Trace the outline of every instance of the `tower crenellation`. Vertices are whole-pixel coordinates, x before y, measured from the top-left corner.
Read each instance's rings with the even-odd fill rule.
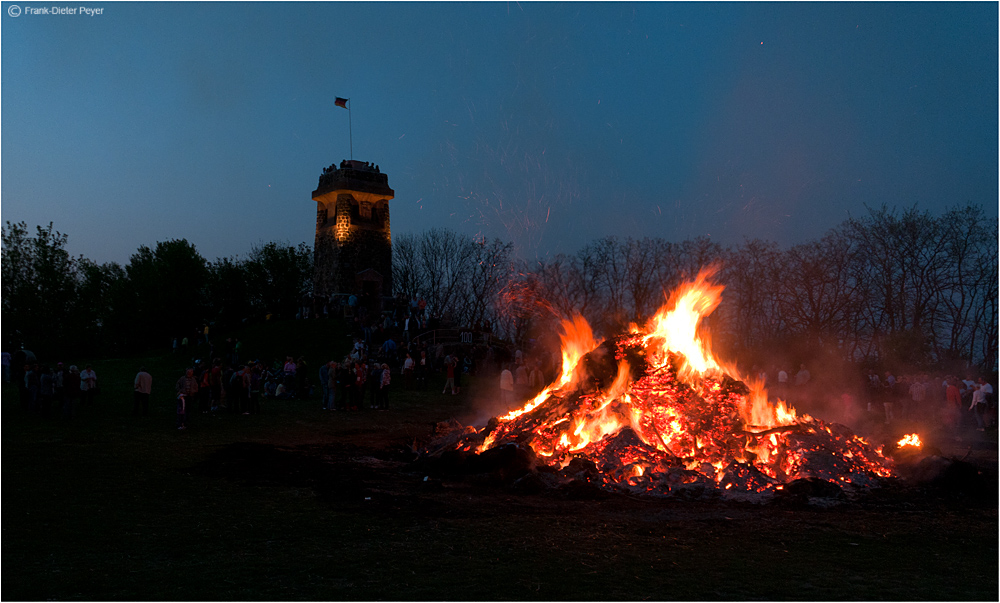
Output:
[[[392,294],[392,265],[389,202],[394,196],[394,192],[388,185],[388,176],[380,171],[379,166],[366,162],[345,159],[339,166],[332,165],[324,169],[312,197],[317,203],[316,237],[314,247],[314,296],[325,301],[335,294],[352,294],[361,298],[363,303],[380,305],[381,297]]]

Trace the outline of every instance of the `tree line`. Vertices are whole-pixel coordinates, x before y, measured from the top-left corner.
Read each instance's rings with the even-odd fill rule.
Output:
[[[996,370],[998,341],[998,220],[986,218],[981,206],[957,206],[937,216],[916,209],[868,208],[864,215],[852,217],[817,239],[783,249],[773,242],[753,238],[726,248],[704,237],[675,243],[659,238],[600,238],[574,253],[530,261],[516,260],[511,243],[470,237],[440,228],[395,239],[393,262],[396,289],[410,298],[423,295],[438,314],[464,325],[493,324],[494,331],[515,341],[538,334],[534,327],[578,313],[605,335],[623,332],[631,322],[643,323],[661,307],[672,290],[709,265],[717,269],[714,279],[726,287],[721,305],[707,321],[717,348],[731,358],[751,364],[824,357],[865,364],[909,369],[974,367],[989,372]]]
[[[271,242],[254,245],[246,255],[207,261],[191,243],[182,238],[159,242],[154,247],[140,246],[124,266],[116,262],[98,264],[82,256],[72,257],[66,249],[67,235],[55,230],[52,223],[37,227],[33,237],[24,222],[13,224],[7,221],[2,234],[2,308],[4,348],[9,351],[24,346],[47,357],[65,354],[101,355],[139,352],[155,346],[167,346],[173,337],[193,337],[196,329],[209,322],[224,330],[239,325],[245,318],[270,314],[281,317],[294,316],[312,285],[312,250],[304,244],[293,246]]]
[[[714,341],[733,358],[762,361],[765,357],[818,355],[818,351],[853,362],[915,368],[973,366],[989,372],[996,370],[998,341],[998,220],[986,218],[980,206],[955,207],[939,216],[915,209],[868,208],[866,215],[850,218],[819,239],[782,249],[774,242],[754,239],[726,248],[704,238],[673,243],[657,238],[603,238],[588,245],[574,255],[563,255],[534,264],[525,280],[533,298],[552,304],[560,315],[576,309],[603,333],[615,333],[633,321],[642,323],[657,310],[671,290],[706,266],[717,266],[716,280],[726,286],[722,303],[709,320]]]
[[[824,237],[784,249],[773,242],[753,238],[726,248],[704,237],[674,243],[658,238],[601,238],[573,253],[529,261],[516,258],[512,243],[437,229],[393,238],[393,293],[407,300],[421,298],[442,323],[466,327],[487,326],[497,334],[515,341],[534,336],[554,318],[582,314],[598,331],[609,335],[649,319],[675,287],[708,266],[717,268],[715,279],[726,286],[722,303],[708,321],[716,348],[739,360],[823,354],[854,362],[922,367],[964,365],[992,372],[997,366],[998,328],[997,220],[986,218],[981,206],[958,206],[938,216],[916,209],[874,208],[831,229]],[[3,233],[3,309],[5,346],[29,341],[37,349],[98,348],[102,353],[146,349],[210,321],[225,330],[252,316],[292,317],[311,295],[312,251],[306,244],[258,243],[247,255],[207,261],[183,238],[140,247],[125,266],[70,257],[65,250],[66,236],[47,225],[30,237],[26,225],[7,223]]]

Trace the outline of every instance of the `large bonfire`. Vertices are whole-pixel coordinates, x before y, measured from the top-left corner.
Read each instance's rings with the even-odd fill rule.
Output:
[[[727,494],[773,492],[798,479],[811,478],[843,486],[868,487],[893,474],[891,459],[843,426],[800,415],[782,401],[770,401],[763,384],[740,376],[734,366],[725,366],[712,356],[707,338],[699,329],[700,321],[719,305],[723,286],[710,283],[711,272],[702,272],[695,281],[682,286],[643,329],[633,324],[628,333],[607,341],[597,341],[583,317],[562,321],[562,369],[560,377],[522,407],[492,420],[484,429],[469,428],[454,448],[479,453],[509,444],[531,449],[540,463],[551,472],[589,467],[589,478],[602,487],[660,494],[695,488],[717,490]]]

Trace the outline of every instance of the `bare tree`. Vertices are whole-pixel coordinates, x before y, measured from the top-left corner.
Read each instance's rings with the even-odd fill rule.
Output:
[[[594,324],[595,328],[616,331],[627,325],[628,311],[625,304],[627,269],[627,260],[625,256],[623,246],[616,237],[611,236],[600,239],[588,246],[586,253],[594,259],[595,280],[604,302],[600,314]]]
[[[978,356],[981,344],[990,339],[988,335],[990,324],[989,297],[996,298],[996,220],[986,221],[981,207],[968,206],[950,210],[941,219],[949,263],[946,273],[947,290],[941,297],[941,308],[939,326],[938,355],[945,358],[958,358]],[[996,323],[995,317],[992,321],[994,328]],[[994,350],[991,357],[997,357]]]
[[[409,234],[395,236],[393,242],[392,262],[393,266],[393,284],[396,289],[395,293],[403,295],[407,299],[414,299],[419,295],[421,286],[424,280],[420,272],[421,266],[418,250],[419,244],[415,235]]]
[[[468,325],[481,324],[484,320],[496,318],[495,309],[498,303],[498,296],[510,280],[512,269],[511,259],[513,243],[505,243],[498,238],[488,242],[485,238],[472,241],[471,248],[471,267],[470,274],[462,293],[464,300],[461,321]]]
[[[781,285],[785,258],[774,242],[755,239],[745,241],[742,245],[729,251],[726,256],[722,278],[726,285],[725,299],[718,311],[726,314],[733,348],[737,352],[759,349],[767,342],[784,333],[785,327],[780,301]]]
[[[662,303],[662,292],[664,284],[658,279],[659,275],[656,269],[658,259],[656,243],[652,239],[646,238],[639,240],[628,238],[624,244],[623,253],[626,267],[623,285],[629,296],[631,320],[638,324],[643,322],[653,315]]]
[[[816,346],[833,343],[841,347],[844,339],[851,333],[861,300],[858,288],[852,273],[852,263],[855,251],[849,240],[838,232],[832,232],[820,240],[795,246],[787,251],[780,281],[781,296],[778,307],[789,333],[803,336]],[[848,344],[849,351],[857,346]]]
[[[953,209],[938,219],[913,207],[900,213],[884,206],[878,209],[869,208],[868,216],[848,220],[843,227],[864,260],[858,273],[859,287],[867,296],[862,318],[871,328],[882,357],[888,352],[885,341],[899,341],[910,348],[915,341],[927,347],[924,362],[962,357],[971,364],[982,360],[982,338],[996,319],[988,313],[988,299],[996,291],[996,276],[989,273],[996,256],[996,221],[984,221],[981,209],[974,206]],[[911,333],[909,337],[901,339],[900,333]]]
[[[420,266],[420,271],[427,289],[428,302],[439,315],[454,318],[461,314],[458,304],[461,300],[460,290],[471,270],[470,264],[473,253],[471,241],[450,230],[432,229],[423,234],[419,242],[418,255]]]
[[[995,368],[997,360],[997,221],[986,221],[979,206],[954,208],[939,219],[918,210],[868,209],[867,215],[847,220],[822,238],[782,250],[773,242],[752,239],[730,250],[704,237],[673,244],[658,238],[624,239],[609,236],[592,242],[573,255],[560,255],[528,265],[513,259],[513,245],[499,241],[474,240],[447,230],[431,230],[418,237],[397,237],[394,255],[397,289],[409,295],[424,291],[434,310],[468,324],[492,319],[498,330],[516,339],[527,333],[535,318],[550,314],[566,318],[581,313],[599,331],[610,333],[623,329],[630,320],[640,322],[650,317],[680,283],[709,266],[721,267],[718,278],[728,287],[721,307],[708,321],[715,335],[724,337],[738,354],[794,343],[836,350],[845,360],[883,360],[915,346],[926,362],[951,358]]]

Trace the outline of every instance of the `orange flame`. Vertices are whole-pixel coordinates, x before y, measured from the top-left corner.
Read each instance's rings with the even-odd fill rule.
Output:
[[[741,376],[735,366],[719,362],[711,352],[711,340],[701,328],[702,320],[720,305],[723,286],[709,282],[715,270],[702,270],[694,281],[679,287],[643,329],[630,324],[629,335],[616,342],[617,374],[610,385],[589,374],[582,359],[601,345],[582,316],[562,321],[562,371],[557,379],[521,408],[498,418],[498,424],[478,448],[480,452],[504,441],[518,441],[529,445],[550,463],[566,466],[573,456],[600,453],[611,438],[628,426],[646,448],[617,453],[622,464],[618,480],[633,485],[673,466],[696,472],[730,490],[735,476],[753,480],[755,474],[776,480],[809,476],[810,449],[800,447],[791,451],[788,433],[836,438],[843,448],[842,465],[852,471],[869,471],[882,476],[891,474],[884,457],[858,436],[844,436],[806,415],[800,416],[782,400],[771,401],[762,382]],[[643,375],[634,377],[625,350],[639,350],[646,357]],[[842,475],[830,479],[848,480]]]
[[[922,442],[918,434],[915,433],[906,435],[897,443],[897,447],[901,448],[907,446],[918,447],[922,447]]]
[[[592,330],[589,324],[582,316],[577,316],[570,320],[562,320],[563,332],[560,336],[562,343],[562,371],[560,376],[554,383],[547,387],[522,408],[514,410],[504,416],[500,420],[510,420],[535,409],[545,401],[551,391],[572,383],[575,370],[580,358],[597,347],[601,343],[594,339]]]
[[[680,377],[685,379],[711,372],[720,372],[722,368],[711,354],[709,338],[698,335],[698,328],[703,318],[715,310],[721,301],[723,286],[708,284],[707,279],[714,274],[714,269],[701,271],[695,281],[682,286],[673,294],[668,302],[647,324],[647,334],[643,338],[644,345],[652,340],[659,344],[648,347],[654,367],[666,362],[668,351],[680,354],[685,358]]]

